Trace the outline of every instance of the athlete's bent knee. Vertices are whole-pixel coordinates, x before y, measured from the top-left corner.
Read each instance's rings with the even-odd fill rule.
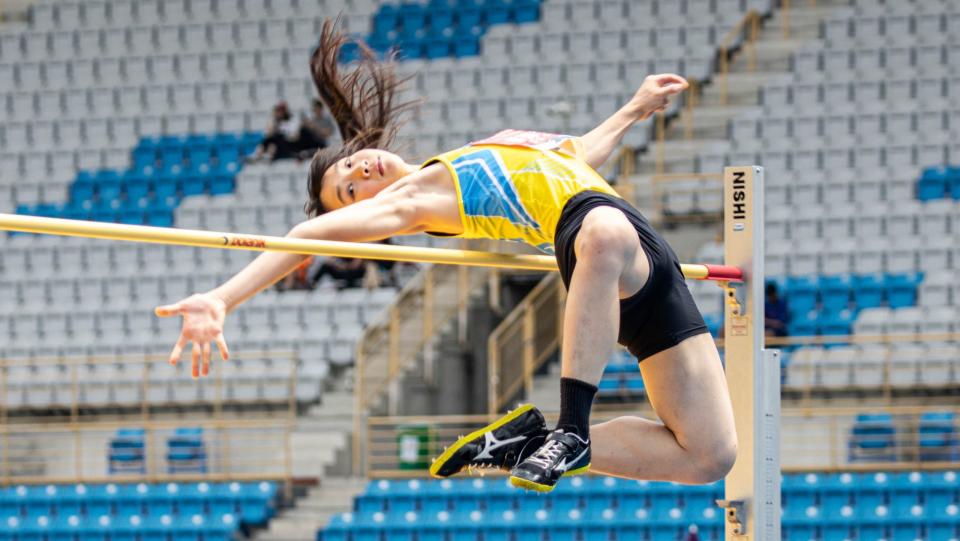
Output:
[[[589,259],[593,257],[622,259],[634,251],[639,241],[637,234],[633,227],[623,214],[617,209],[601,207],[593,210],[584,218],[581,228],[577,236],[578,257],[582,259]]]
[[[732,468],[736,460],[737,452],[737,442],[733,437],[719,442],[704,451],[695,462],[694,482],[704,484],[716,482],[724,478]]]

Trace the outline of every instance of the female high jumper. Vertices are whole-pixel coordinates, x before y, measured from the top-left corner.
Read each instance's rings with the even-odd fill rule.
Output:
[[[311,63],[312,76],[320,96],[337,123],[345,144],[320,150],[312,159],[308,182],[307,219],[290,229],[288,237],[357,242],[374,241],[397,235],[424,233],[458,237],[521,240],[555,256],[568,293],[563,328],[560,418],[554,430],[548,430],[540,412],[528,404],[454,443],[430,466],[432,475],[446,477],[469,467],[494,467],[509,471],[514,486],[549,492],[561,477],[591,470],[620,477],[699,484],[721,479],[733,465],[737,446],[732,408],[718,352],[688,289],[674,251],[638,211],[621,198],[595,170],[604,163],[632,125],[667,107],[671,98],[689,87],[684,78],[669,74],[648,76],[627,104],[583,137],[510,130],[439,155],[417,166],[388,151],[396,134],[398,117],[409,105],[395,102],[401,83],[391,63],[382,62],[362,43],[357,68],[344,74],[337,61],[348,38],[327,19]],[[192,374],[208,375],[212,342],[225,360],[229,355],[223,332],[225,315],[296,268],[306,256],[283,253],[263,253],[220,287],[156,309],[158,317],[183,316],[182,331],[169,359],[175,365],[187,343],[192,343]],[[588,420],[597,386],[616,341],[637,357],[651,403],[662,423],[628,415],[591,427]]]

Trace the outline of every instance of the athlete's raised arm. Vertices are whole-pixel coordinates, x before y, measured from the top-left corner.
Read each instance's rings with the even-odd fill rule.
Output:
[[[187,343],[192,343],[192,373],[194,377],[208,374],[212,342],[219,348],[222,358],[227,359],[229,354],[222,330],[226,315],[247,299],[278,281],[296,268],[308,256],[266,251],[223,284],[209,292],[196,294],[170,305],[157,307],[155,311],[159,317],[183,316],[183,325],[180,337],[170,354],[169,362],[175,365]],[[417,203],[417,187],[415,182],[400,182],[369,199],[360,201],[302,222],[291,229],[287,237],[357,242],[379,240],[395,235],[416,233],[421,230],[425,206]]]
[[[673,96],[688,88],[689,84],[684,78],[673,74],[660,74],[647,77],[630,101],[597,127],[582,137],[586,152],[586,162],[597,170],[607,159],[634,123],[644,120],[656,112],[665,110]]]

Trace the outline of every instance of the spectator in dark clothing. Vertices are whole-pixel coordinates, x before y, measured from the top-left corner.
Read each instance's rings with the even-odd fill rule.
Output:
[[[688,532],[685,538],[685,541],[700,541],[700,537],[698,531],[698,525],[689,525]]]
[[[311,116],[302,118],[296,143],[298,156],[302,159],[310,159],[317,150],[326,147],[330,138],[334,132],[334,125],[332,121],[325,113],[323,103],[318,100],[313,100]]]
[[[315,257],[310,256],[301,263],[296,269],[281,280],[275,286],[278,291],[293,290],[308,290],[313,289],[315,282],[310,281],[309,272]]]
[[[297,154],[298,143],[297,138],[297,128],[286,102],[281,101],[273,107],[272,115],[265,132],[264,138],[258,146],[254,154],[247,161],[254,162],[266,159],[272,161],[294,158]]]
[[[787,336],[788,311],[786,301],[780,297],[776,283],[771,281],[766,283],[765,316],[765,334],[768,336],[776,336],[780,337]]]
[[[366,274],[366,264],[364,260],[360,259],[350,259],[333,257],[329,257],[324,261],[311,279],[311,283],[316,286],[324,276],[328,276],[337,281],[337,289],[351,288],[358,287]]]

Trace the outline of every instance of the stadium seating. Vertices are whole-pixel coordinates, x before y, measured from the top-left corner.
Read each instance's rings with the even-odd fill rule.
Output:
[[[698,525],[701,539],[722,540],[722,514],[712,501],[722,496],[722,484],[686,486],[589,476],[564,480],[551,495],[532,495],[514,490],[504,479],[463,479],[440,481],[371,481],[365,493],[355,499],[353,512],[335,516],[326,528],[318,532],[317,541],[351,541],[369,539],[411,539],[413,530],[432,539],[508,539],[540,541],[547,539],[647,539],[653,541],[680,539],[690,523]],[[954,470],[937,472],[811,473],[788,474],[783,477],[782,495],[784,539],[910,539],[937,540],[955,537],[960,520],[957,504],[960,480]]]
[[[73,485],[12,486],[0,492],[0,538],[12,540],[17,539],[99,540],[114,539],[132,540],[141,539],[161,540],[184,539],[222,541],[233,539],[241,525],[263,526],[273,517],[278,488],[274,482],[224,483],[201,483]]]

